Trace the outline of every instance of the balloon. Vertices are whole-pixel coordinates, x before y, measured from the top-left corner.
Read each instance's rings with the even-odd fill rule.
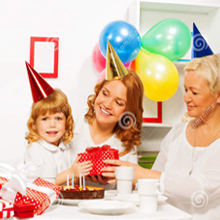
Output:
[[[129,69],[135,72],[136,71],[135,68],[135,60],[133,60],[130,64]]]
[[[100,71],[101,73],[103,69],[104,71],[106,64],[106,60],[101,53],[99,48],[99,44],[97,43],[94,48],[92,54],[92,60],[94,68],[100,73]]]
[[[164,101],[168,99],[174,95],[178,87],[179,81],[179,77],[178,72],[175,66],[170,60],[163,56],[157,54],[153,54],[146,51],[140,51],[139,54],[135,60],[135,70],[136,72],[140,77],[143,83],[144,87],[144,95],[148,98],[154,101]]]
[[[127,69],[128,67],[129,69],[131,62],[127,62],[129,63],[124,63],[124,65]]]
[[[92,61],[93,65],[97,72],[98,71],[100,73],[105,69],[106,65],[106,60],[101,53],[99,48],[99,44],[97,43],[94,48],[92,54]],[[129,67],[131,62],[126,62],[128,63],[124,63],[125,67],[129,68],[127,67]]]
[[[99,75],[97,82],[98,83],[102,81],[105,77],[106,73],[106,67]]]
[[[99,47],[102,54],[106,59],[107,47],[107,40],[109,41],[123,63],[125,63],[130,62],[136,58],[140,50],[141,46],[141,38],[136,28],[132,25],[124,21],[114,21],[105,26],[100,35],[99,40]]]
[[[148,51],[152,53],[154,53],[162,55],[166,57],[171,60],[176,60],[182,57],[186,54],[189,49],[191,45],[191,33],[188,27],[188,26],[178,19],[169,18],[164,20],[163,20],[158,23],[154,26],[146,33],[143,36],[141,40],[142,47]]]

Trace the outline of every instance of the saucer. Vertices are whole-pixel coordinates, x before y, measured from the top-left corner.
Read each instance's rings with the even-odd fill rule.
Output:
[[[129,194],[125,194],[117,195],[117,197],[116,198],[121,201],[125,201],[133,203],[137,206],[139,206],[139,194],[136,192]],[[167,199],[167,197],[162,195],[158,195],[158,204],[164,203]]]
[[[108,200],[103,200],[105,201],[85,201],[78,204],[78,205],[80,208],[85,210],[88,211],[93,214],[106,215],[118,215],[123,214],[135,208],[135,204],[129,202],[125,202]]]

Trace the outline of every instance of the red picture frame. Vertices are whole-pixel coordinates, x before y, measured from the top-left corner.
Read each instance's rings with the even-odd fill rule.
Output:
[[[162,102],[157,102],[157,118],[149,118],[145,117],[143,118],[143,122],[148,123],[162,123]]]
[[[30,42],[30,64],[34,69],[34,65],[35,49],[35,42],[53,42],[55,44],[54,47],[54,62],[53,67],[54,65],[53,72],[53,73],[38,72],[42,77],[47,78],[58,78],[58,64],[59,46],[59,38],[53,37],[31,37]]]

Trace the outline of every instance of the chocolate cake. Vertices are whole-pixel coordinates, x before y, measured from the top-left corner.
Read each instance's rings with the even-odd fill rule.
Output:
[[[97,187],[93,187],[87,186],[85,190],[80,189],[78,186],[73,186],[76,188],[72,189],[71,186],[67,190],[67,186],[62,186],[60,192],[59,198],[66,199],[99,199],[104,198],[104,188]]]

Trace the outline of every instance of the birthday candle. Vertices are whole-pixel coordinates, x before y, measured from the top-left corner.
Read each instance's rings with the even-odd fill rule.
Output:
[[[74,189],[74,173],[72,173],[72,189]]]
[[[80,185],[79,183],[80,187],[78,188],[82,189],[82,184],[81,175],[81,171],[79,174],[79,179]]]
[[[67,189],[69,189],[69,174],[67,174]]]
[[[83,190],[85,190],[85,175],[83,170]]]

